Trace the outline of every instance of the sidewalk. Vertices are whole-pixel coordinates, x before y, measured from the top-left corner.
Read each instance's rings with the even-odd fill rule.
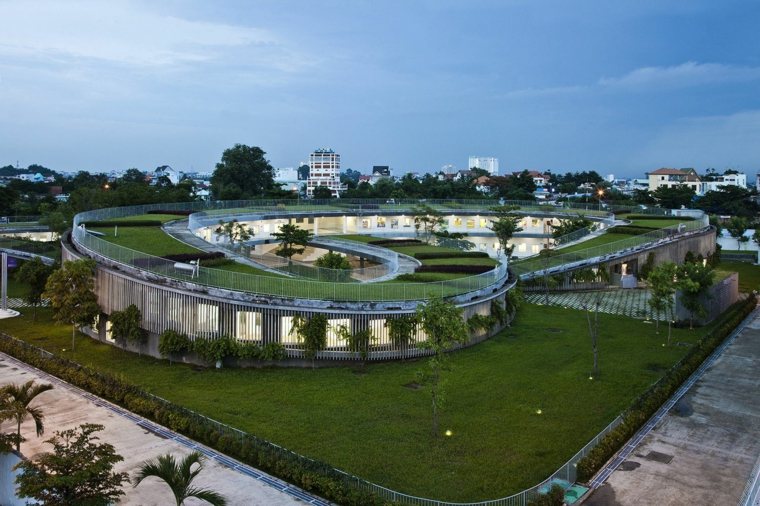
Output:
[[[262,506],[279,506],[303,504],[328,505],[326,501],[313,497],[299,489],[211,450],[67,384],[10,357],[0,352],[0,384],[23,383],[32,379],[38,382],[53,383],[55,388],[38,396],[32,403],[43,410],[45,434],[38,438],[34,431],[34,422],[26,421],[22,426],[22,435],[28,440],[21,445],[21,453],[30,458],[41,452],[51,452],[52,446],[43,442],[59,430],[73,428],[83,423],[95,423],[104,425],[105,429],[97,434],[101,440],[112,444],[124,460],[116,466],[116,471],[126,471],[132,477],[143,461],[165,453],[171,453],[178,457],[186,455],[196,448],[208,456],[204,462],[204,469],[194,483],[198,486],[212,488],[225,496],[229,505]],[[167,484],[150,477],[135,489],[129,483],[124,486],[126,494],[118,504],[153,506],[173,504],[173,497]],[[15,429],[13,422],[6,421],[1,428],[6,432]],[[191,499],[187,504],[202,504]]]

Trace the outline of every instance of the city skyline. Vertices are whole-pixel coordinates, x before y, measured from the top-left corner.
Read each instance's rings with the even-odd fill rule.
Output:
[[[390,2],[383,5],[297,2],[225,2],[212,7],[200,2],[171,2],[156,6],[141,2],[0,2],[0,15],[6,22],[6,35],[0,47],[0,163],[41,164],[60,171],[146,169],[168,164],[181,170],[212,171],[223,150],[237,143],[260,146],[275,167],[297,166],[315,147],[330,146],[342,154],[344,168],[367,169],[382,163],[400,171],[432,171],[451,163],[461,169],[470,155],[498,157],[502,173],[524,169],[559,172],[587,170],[629,178],[660,167],[733,168],[754,174],[760,158],[760,61],[754,29],[760,17],[760,6],[751,2],[638,2],[634,5],[614,5],[594,0],[570,5],[563,2]]]

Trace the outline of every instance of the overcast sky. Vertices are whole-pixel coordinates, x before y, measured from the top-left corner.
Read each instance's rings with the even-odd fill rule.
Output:
[[[297,166],[316,147],[331,147],[342,155],[343,167],[367,171],[373,165],[391,165],[396,172],[437,170],[446,163],[465,169],[470,155],[497,156],[504,169],[594,170],[629,177],[663,166],[737,168],[753,174],[760,168],[760,2],[721,0],[556,0],[470,0],[138,1],[0,1],[0,165],[39,163],[54,169],[104,171],[169,165],[182,170],[211,171],[224,149],[238,143],[261,146],[275,167]]]

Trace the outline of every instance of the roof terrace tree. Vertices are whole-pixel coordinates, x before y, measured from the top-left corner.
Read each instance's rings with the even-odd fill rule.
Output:
[[[304,252],[305,247],[311,239],[312,235],[310,231],[302,229],[296,225],[288,223],[281,226],[278,232],[271,234],[280,241],[280,246],[275,250],[275,254],[280,257],[287,258],[290,262],[293,256]]]

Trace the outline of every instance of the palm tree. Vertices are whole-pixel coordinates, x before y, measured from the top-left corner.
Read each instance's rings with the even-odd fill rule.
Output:
[[[188,455],[177,463],[173,455],[169,454],[160,455],[155,459],[148,460],[143,463],[133,481],[135,487],[139,485],[145,478],[153,476],[162,480],[170,487],[175,498],[177,506],[181,506],[186,499],[193,497],[203,500],[215,506],[224,506],[228,503],[222,495],[212,490],[193,487],[192,482],[202,469],[202,454],[196,451]],[[191,469],[194,464],[198,464],[195,470]]]
[[[20,451],[21,434],[20,434],[22,422],[30,415],[35,423],[36,433],[38,437],[44,434],[43,415],[42,410],[37,406],[30,406],[31,402],[40,394],[46,391],[53,389],[53,385],[49,384],[35,384],[33,379],[21,385],[17,384],[12,384],[4,386],[0,391],[3,401],[3,419],[14,419],[17,423],[17,429],[16,452]]]

